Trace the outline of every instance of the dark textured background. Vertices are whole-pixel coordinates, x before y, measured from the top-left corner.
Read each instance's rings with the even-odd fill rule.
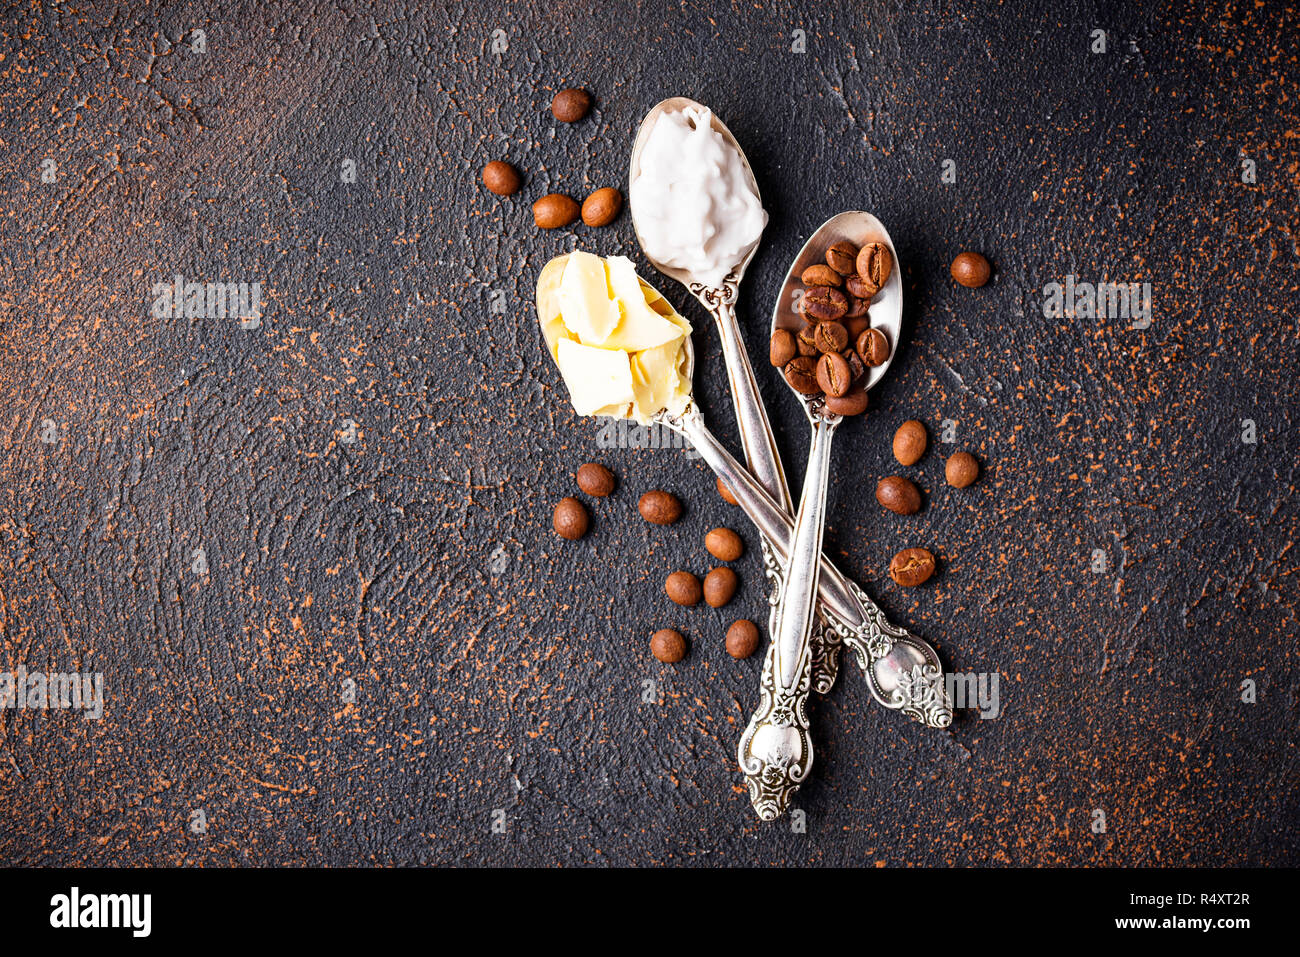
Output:
[[[1297,864],[1297,269],[1297,9],[1242,0],[1109,9],[1090,3],[1028,3],[597,5],[311,3],[7,6],[0,36],[0,665],[105,671],[109,708],[99,724],[65,713],[0,712],[0,859],[11,863],[968,864]],[[598,449],[595,423],[574,417],[536,331],[532,286],[543,262],[572,245],[631,256],[697,325],[701,399],[719,436],[738,449],[715,338],[698,306],[643,264],[626,213],[609,229],[537,233],[528,206],[542,193],[625,185],[627,154],[638,121],[660,97],[687,93],[715,107],[749,152],[772,219],[742,293],[741,318],[792,476],[802,469],[807,427],[761,356],[771,294],[806,235],[834,211],[867,208],[889,225],[905,267],[909,337],[867,420],[840,430],[827,545],[893,616],[935,642],[950,669],[1001,673],[1002,717],[960,715],[950,735],[924,730],[874,705],[854,669],[813,710],[817,763],[799,797],[807,833],[755,821],[735,767],[735,743],[755,702],[759,657],[736,663],[721,648],[726,623],[764,608],[756,537],[699,464],[676,450]],[[150,317],[150,286],[179,272],[194,280],[262,281],[270,299],[262,327]],[[661,592],[668,570],[709,568],[702,533],[724,521],[746,536],[742,595],[727,609],[676,609]],[[895,472],[889,435],[907,417],[957,422],[958,438],[908,471],[929,494],[926,510],[910,520],[883,513],[870,498],[877,477]],[[1043,317],[1041,286],[1066,276],[1154,284],[1154,323]],[[622,476],[618,494],[593,504],[594,531],[577,545],[554,538],[549,512],[592,457]],[[896,549],[923,543],[942,558],[932,585],[903,592],[883,572]],[[688,505],[679,526],[647,527],[634,504],[652,486],[675,490]],[[598,97],[590,119],[565,128],[546,112],[553,91],[574,83]],[[964,247],[987,253],[996,278],[979,292],[955,286],[946,265]],[[942,483],[942,455],[962,446],[986,463],[981,483],[959,494]],[[479,167],[502,156],[528,174],[522,193],[501,201],[478,185]],[[671,624],[691,637],[690,657],[674,668],[649,659],[648,633]],[[1096,27],[1109,31],[1108,53],[1088,52]],[[1239,701],[1244,677],[1258,682],[1258,704]],[[347,418],[360,422],[360,442],[339,442]],[[944,158],[957,161],[957,185],[939,182]],[[58,423],[58,443],[38,441],[44,418]],[[338,182],[346,158],[360,167],[355,186]],[[1241,182],[1241,158],[1257,162],[1258,183]],[[659,704],[641,703],[644,680],[658,681]],[[1258,423],[1258,443],[1242,443],[1242,419]],[[193,28],[206,30],[208,53],[190,50]],[[790,53],[793,30],[807,31],[807,53]],[[191,571],[193,549],[205,549],[210,572]],[[58,162],[56,183],[39,180],[45,158]],[[506,31],[508,51],[490,52],[492,30]],[[186,828],[202,808],[207,834]],[[1109,571],[1088,571],[1099,547]]]

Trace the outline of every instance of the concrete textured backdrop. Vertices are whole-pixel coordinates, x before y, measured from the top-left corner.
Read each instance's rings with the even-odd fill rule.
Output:
[[[99,723],[64,712],[0,711],[0,860],[12,864],[1300,864],[1297,804],[1297,292],[1300,90],[1295,7],[1242,0],[1177,4],[772,3],[301,3],[11,4],[0,33],[0,667],[104,672],[108,707]],[[799,410],[762,359],[770,296],[810,230],[845,207],[873,210],[892,230],[904,264],[908,338],[867,419],[840,430],[827,547],[896,619],[933,641],[951,670],[1000,673],[1001,717],[961,712],[950,734],[927,731],[874,705],[853,668],[812,708],[817,763],[798,799],[807,831],[754,819],[733,758],[761,662],[726,657],[721,635],[734,617],[763,617],[757,538],[700,464],[675,449],[601,448],[595,423],[574,417],[536,329],[532,288],[543,262],[571,246],[630,255],[698,326],[699,395],[717,434],[738,450],[716,340],[700,308],[643,262],[626,213],[610,228],[537,233],[528,207],[542,193],[625,185],[630,138],[648,107],[678,93],[710,103],[746,147],[772,218],[742,294],[740,317],[791,475],[801,473],[807,434]],[[263,323],[152,318],[150,288],[175,276],[263,283]],[[719,523],[743,533],[742,592],[727,609],[676,609],[661,592],[671,569],[708,570],[702,534]],[[1154,321],[1043,317],[1043,286],[1072,274],[1085,281],[1151,282]],[[552,535],[549,512],[591,458],[620,475],[618,494],[592,503],[593,532],[574,545]],[[956,440],[903,471],[889,455],[892,430],[908,417],[956,423]],[[917,544],[937,552],[942,571],[928,587],[902,591],[884,573],[893,552]],[[871,501],[877,478],[902,470],[929,499],[918,517],[899,519]],[[679,493],[688,511],[676,527],[648,527],[634,510],[640,492],[659,486]],[[989,255],[996,277],[978,292],[955,286],[946,266],[967,247]],[[480,166],[506,157],[527,174],[522,193],[502,201],[478,185]],[[564,127],[546,111],[554,91],[571,84],[595,92],[592,116]],[[942,483],[942,452],[974,450],[986,474],[964,493]],[[649,658],[647,635],[666,625],[688,634],[691,654],[674,668]]]

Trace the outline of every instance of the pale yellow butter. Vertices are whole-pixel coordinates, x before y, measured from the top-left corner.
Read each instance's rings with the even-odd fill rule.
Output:
[[[544,339],[562,374],[576,412],[582,415],[607,415],[645,422],[662,409],[680,413],[690,399],[687,341],[692,328],[661,295],[636,275],[633,264],[626,257],[601,257],[579,251],[548,262],[538,279],[537,308]]]

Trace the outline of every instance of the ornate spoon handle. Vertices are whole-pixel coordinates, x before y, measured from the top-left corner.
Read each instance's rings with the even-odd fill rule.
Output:
[[[866,593],[822,556],[818,591],[827,633],[852,648],[874,698],[885,707],[899,710],[929,727],[944,728],[951,724],[952,717],[940,661],[929,643],[890,622]],[[787,562],[794,524],[792,519],[711,434],[694,404],[675,417],[661,412],[655,420],[688,439],[711,469],[732,489],[746,513],[771,545],[774,562]]]
[[[777,624],[772,643],[777,653],[765,656],[759,708],[751,718],[738,746],[738,757],[755,810],[762,819],[770,821],[785,811],[792,797],[812,767],[813,751],[807,726],[806,707],[812,663],[810,644],[816,606],[832,438],[840,417],[823,418],[819,412],[811,409],[812,441],[799,510],[795,520],[784,589],[777,607]],[[768,670],[776,672],[769,679]]]

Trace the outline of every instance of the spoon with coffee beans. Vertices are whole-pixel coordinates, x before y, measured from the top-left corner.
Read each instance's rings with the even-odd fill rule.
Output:
[[[742,737],[737,755],[759,817],[770,819],[782,813],[811,768],[813,754],[806,711],[813,661],[811,642],[819,592],[846,590],[847,615],[827,601],[828,628],[856,653],[876,700],[933,727],[947,727],[952,721],[939,660],[930,645],[887,622],[879,608],[847,578],[826,582],[821,552],[833,436],[842,419],[866,412],[868,390],[884,379],[902,328],[902,288],[896,254],[886,228],[871,214],[854,211],[831,217],[807,242],[790,267],[773,312],[770,358],[801,402],[812,428],[811,447],[773,634],[760,679],[760,703]]]

